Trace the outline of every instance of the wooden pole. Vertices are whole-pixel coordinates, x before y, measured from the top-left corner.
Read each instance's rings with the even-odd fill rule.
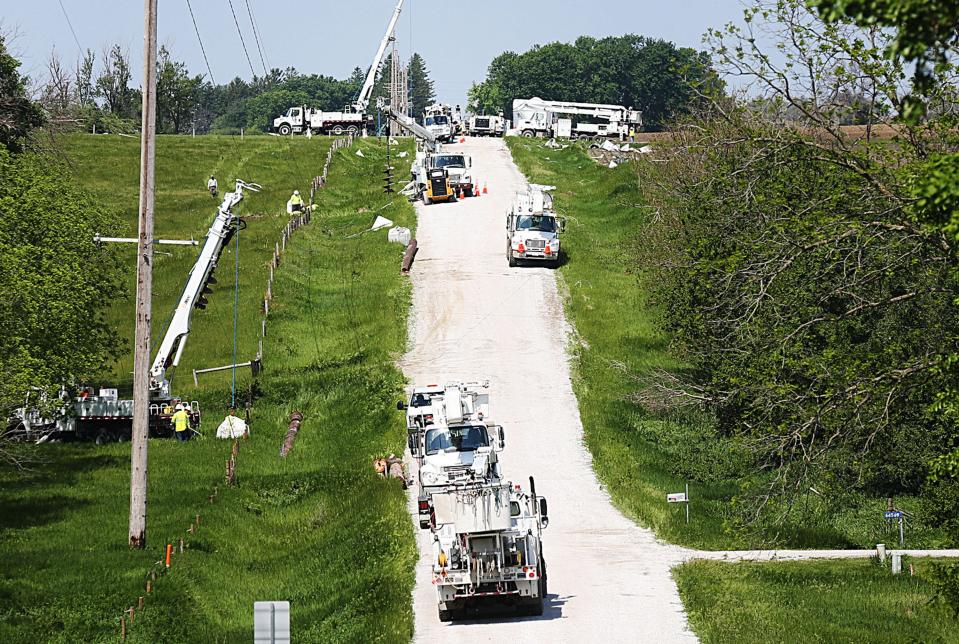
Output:
[[[132,436],[129,529],[129,547],[141,550],[146,547],[147,454],[149,427],[149,377],[151,346],[153,230],[155,187],[156,58],[157,54],[157,0],[144,0],[144,75],[142,105],[141,144],[136,311],[134,355],[134,402]]]

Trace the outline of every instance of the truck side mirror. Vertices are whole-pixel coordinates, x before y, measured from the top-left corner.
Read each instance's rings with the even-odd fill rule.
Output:
[[[402,411],[406,410],[407,408],[407,404],[402,401],[397,401],[396,406],[397,410]]]
[[[499,448],[502,449],[505,447],[505,434],[503,426],[498,426],[499,438]]]
[[[566,220],[563,218],[557,218],[557,225],[559,232],[564,232],[565,230],[566,224]]]
[[[547,527],[549,522],[548,513],[548,509],[547,502],[545,498],[541,497],[539,500],[540,510],[541,523],[543,528]]]

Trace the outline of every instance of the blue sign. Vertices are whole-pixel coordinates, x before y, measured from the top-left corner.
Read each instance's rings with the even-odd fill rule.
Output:
[[[901,511],[887,511],[883,514],[886,519],[897,519],[902,518],[903,514]]]

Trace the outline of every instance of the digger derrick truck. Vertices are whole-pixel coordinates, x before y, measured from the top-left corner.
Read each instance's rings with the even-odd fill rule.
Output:
[[[506,257],[510,267],[515,267],[520,260],[547,262],[555,266],[559,264],[561,255],[560,234],[565,226],[565,220],[557,215],[553,209],[552,197],[550,193],[556,187],[536,184],[530,184],[525,192],[517,193],[514,203],[506,217]]]
[[[350,106],[341,111],[326,111],[313,109],[303,105],[290,107],[285,114],[273,120],[271,130],[282,135],[289,135],[295,133],[310,133],[339,135],[347,133],[353,135],[371,130],[373,126],[373,115],[365,113],[373,90],[376,75],[388,44],[393,40],[395,27],[400,16],[404,0],[399,0],[395,7],[384,36],[374,56],[363,85],[357,97]]]
[[[437,592],[439,621],[449,622],[482,605],[508,607],[528,615],[542,615],[547,591],[547,572],[542,543],[542,532],[549,523],[546,498],[536,496],[534,479],[530,476],[530,492],[524,492],[519,485],[505,482],[482,486],[462,487],[432,494],[430,501],[432,536],[432,580]]]
[[[181,400],[171,392],[172,375],[182,356],[191,327],[192,316],[195,309],[205,309],[211,285],[216,283],[213,273],[222,252],[236,231],[245,227],[245,222],[231,210],[243,200],[244,190],[259,191],[260,185],[237,180],[235,190],[225,194],[198,256],[190,272],[173,314],[158,348],[150,370],[149,432],[151,436],[161,437],[171,435],[170,421],[175,403],[181,402],[190,415],[194,426],[200,422],[200,407],[197,401]],[[48,441],[82,439],[93,439],[98,443],[129,440],[132,428],[133,400],[119,398],[116,389],[101,389],[98,396],[90,387],[81,388],[77,396],[70,396],[64,386],[60,394],[60,402],[50,415],[38,410],[45,406],[38,391],[29,393],[24,406],[14,411],[7,425],[15,436],[29,440]]]
[[[505,446],[505,434],[502,427],[489,422],[489,382],[450,382],[441,388],[435,385],[415,388],[408,403],[399,402],[397,408],[407,412],[408,445],[412,457],[417,461],[421,491],[427,494],[451,485],[499,480],[498,454]]]

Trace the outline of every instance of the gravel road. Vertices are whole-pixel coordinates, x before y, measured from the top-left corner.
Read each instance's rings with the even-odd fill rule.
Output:
[[[438,620],[435,593],[430,581],[429,532],[418,530],[420,551],[414,595],[416,641],[479,642],[655,642],[694,641],[669,569],[690,556],[689,551],[658,542],[650,531],[638,527],[615,509],[596,478],[582,438],[583,430],[571,383],[567,346],[569,330],[553,270],[537,266],[508,267],[505,255],[505,213],[514,193],[526,183],[501,139],[470,139],[449,148],[473,155],[473,176],[488,187],[488,195],[451,204],[418,205],[418,254],[414,264],[411,345],[401,365],[410,382],[424,384],[456,379],[490,379],[492,392],[492,418],[505,427],[507,444],[501,458],[506,477],[526,485],[529,474],[536,478],[538,492],[549,500],[551,522],[544,534],[544,553],[548,563],[549,593],[542,617],[488,616],[445,625]],[[411,510],[415,513],[415,489],[411,495]]]

